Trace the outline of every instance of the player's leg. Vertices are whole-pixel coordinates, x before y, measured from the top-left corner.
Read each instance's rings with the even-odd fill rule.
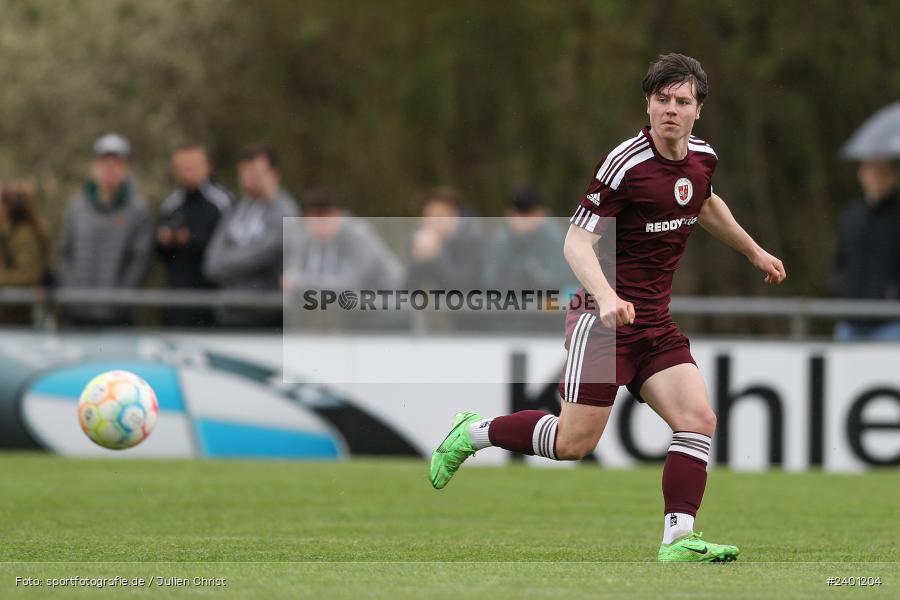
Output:
[[[650,376],[640,388],[641,396],[666,422],[673,429],[673,436],[663,470],[662,484],[665,507],[663,543],[660,549],[660,560],[712,561],[733,560],[739,552],[737,547],[706,543],[693,530],[694,520],[701,504],[707,481],[707,466],[711,441],[716,425],[716,417],[709,403],[705,383],[696,365],[691,362],[686,362],[663,369]]]
[[[690,533],[693,529],[693,522],[701,503],[707,479],[707,465],[711,439],[715,430],[716,418],[708,402],[705,384],[695,364],[686,363],[670,367],[651,376],[641,388],[641,396],[663,419],[674,432],[664,466],[662,487],[665,501],[666,522],[663,543],[670,543],[676,538]]]
[[[584,313],[570,316],[567,321],[568,358],[559,383],[559,393],[564,402],[560,418],[539,410],[527,410],[486,420],[476,413],[459,413],[449,434],[433,454],[430,467],[430,479],[433,486],[439,490],[446,485],[464,461],[478,450],[492,445],[525,455],[537,455],[556,460],[578,460],[595,449],[604,429],[618,388],[615,383],[601,383],[608,378],[608,353],[601,350],[610,347],[606,340],[591,337],[591,330],[596,318],[592,315]]]
[[[459,413],[449,434],[432,455],[430,479],[434,488],[441,489],[446,485],[464,461],[478,450],[493,446],[526,455],[536,455],[555,460],[578,460],[591,453],[598,443],[609,417],[612,406],[592,406],[564,402],[560,417],[539,410],[527,410],[486,420],[476,413]]]

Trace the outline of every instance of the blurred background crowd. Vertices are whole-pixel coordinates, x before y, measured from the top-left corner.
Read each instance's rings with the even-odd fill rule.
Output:
[[[813,21],[804,2],[715,3],[681,0],[664,14],[636,2],[515,3],[515,7],[478,3],[410,12],[404,3],[368,4],[264,0],[257,2],[86,0],[74,4],[24,0],[0,0],[0,116],[0,181],[0,287],[278,290],[283,285],[336,284],[377,271],[380,279],[413,282],[452,276],[463,268],[489,282],[501,281],[531,251],[530,276],[555,280],[569,276],[558,252],[564,230],[543,215],[568,217],[600,156],[646,121],[639,83],[649,61],[662,51],[676,50],[699,57],[711,79],[711,92],[697,133],[712,143],[720,158],[715,184],[745,227],[789,265],[789,283],[773,292],[762,285],[738,254],[716,251],[709,236],[695,235],[676,281],[675,294],[710,296],[782,295],[900,300],[900,200],[897,196],[896,148],[873,155],[841,156],[843,144],[868,116],[900,95],[900,42],[891,34],[900,6],[893,3],[818,1]],[[282,317],[271,310],[164,309],[148,316],[98,303],[67,306],[57,317],[69,325],[121,325],[143,320],[180,327],[219,325],[277,328]],[[347,217],[342,231],[319,231],[331,244],[300,244],[296,260],[282,256],[281,217]],[[402,249],[383,242],[363,217],[422,217],[422,224]],[[890,320],[856,319],[838,325],[837,337],[900,335]],[[440,225],[468,215],[506,218],[498,231],[446,230]],[[2,306],[7,323],[30,323],[27,306]],[[333,261],[354,252],[360,257],[350,275]]]

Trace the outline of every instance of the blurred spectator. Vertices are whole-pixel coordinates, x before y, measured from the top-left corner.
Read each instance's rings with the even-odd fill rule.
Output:
[[[36,286],[48,284],[48,255],[49,240],[45,227],[35,211],[33,186],[25,182],[16,182],[2,187],[0,194],[0,286]]]
[[[482,251],[484,239],[482,228],[475,218],[465,218],[458,192],[448,187],[434,188],[426,197],[422,209],[422,219],[411,240],[408,282],[410,287],[423,289],[464,290],[476,289],[480,285]]]
[[[46,229],[34,209],[34,190],[32,185],[25,182],[15,182],[3,187],[0,193],[0,286],[41,286],[49,284],[48,261],[49,242]],[[11,324],[27,324],[31,322],[31,308],[26,306],[3,306],[0,310],[0,322]]]
[[[196,144],[184,144],[173,152],[171,165],[176,188],[161,205],[159,222],[156,232],[157,249],[165,267],[166,286],[170,289],[208,289],[215,286],[203,275],[203,261],[204,253],[221,218],[230,208],[231,200],[228,190],[210,179],[212,168],[205,148]],[[212,310],[201,308],[173,308],[163,311],[163,323],[170,326],[185,327],[209,326],[213,324]]]
[[[143,197],[130,177],[130,144],[122,135],[108,134],[98,139],[93,147],[92,177],[85,185],[82,191],[71,199],[63,222],[59,247],[59,267],[58,282],[60,287],[95,289],[110,288],[134,288],[142,285],[150,265],[153,248],[153,220]],[[67,307],[66,315],[68,322],[78,325],[122,325],[134,323],[134,315],[131,309],[94,303]]]
[[[900,200],[897,165],[885,160],[870,160],[859,163],[858,178],[863,190],[863,198],[854,202],[843,211],[838,224],[836,252],[831,265],[828,284],[830,293],[838,297],[860,299],[900,299]],[[835,338],[842,341],[861,340],[900,340],[900,320],[854,319],[837,323]]]
[[[506,212],[504,225],[493,232],[486,247],[483,268],[483,280],[486,287],[496,289],[529,289],[558,290],[562,293],[573,281],[572,273],[563,256],[562,249],[566,233],[558,223],[549,218],[540,193],[532,187],[524,187],[515,193]]]
[[[298,211],[295,200],[280,187],[280,174],[276,155],[267,148],[251,147],[242,154],[238,167],[242,197],[234,210],[220,222],[205,254],[203,271],[207,278],[228,290],[246,290],[273,291],[279,289],[282,272],[283,217],[297,217]],[[282,314],[280,310],[255,309],[229,309],[218,312],[217,323],[228,326],[272,328],[282,326]]]
[[[336,291],[370,289],[395,289],[402,284],[404,277],[402,264],[389,247],[368,222],[351,216],[341,209],[334,194],[329,190],[321,188],[306,193],[302,206],[304,217],[301,223],[302,229],[286,241],[288,254],[285,258],[285,288],[290,289],[327,289]]]

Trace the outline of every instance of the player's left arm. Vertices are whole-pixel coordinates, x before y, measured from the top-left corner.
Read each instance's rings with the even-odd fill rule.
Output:
[[[701,225],[718,239],[745,255],[754,266],[766,274],[764,281],[768,283],[781,283],[787,276],[782,261],[766,251],[756,243],[753,239],[739,224],[722,198],[713,193],[705,201],[699,214],[699,221]]]

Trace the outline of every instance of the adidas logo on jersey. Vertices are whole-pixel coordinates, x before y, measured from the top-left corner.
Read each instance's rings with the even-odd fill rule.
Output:
[[[601,198],[600,197],[600,193],[598,192],[596,193],[592,193],[587,195],[586,197],[589,201],[598,206],[599,206]]]

